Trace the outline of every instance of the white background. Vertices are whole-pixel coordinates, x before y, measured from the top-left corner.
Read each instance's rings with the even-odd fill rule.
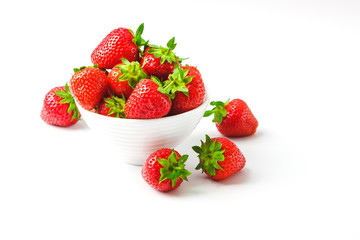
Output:
[[[332,1],[309,0],[299,1],[224,1],[178,1],[174,3],[163,1],[72,1],[14,1],[1,4],[0,14],[1,34],[1,55],[0,196],[0,239],[170,239],[360,239],[360,186],[359,128],[360,27],[360,2],[344,0]],[[197,159],[190,146],[200,143],[206,133],[213,137],[220,136],[210,118],[202,119],[195,131],[176,149],[182,154],[190,154],[187,166],[193,173],[177,190],[166,194],[158,192],[147,185],[140,176],[140,167],[122,163],[121,156],[115,155],[93,136],[83,120],[70,128],[55,127],[45,124],[39,116],[45,94],[53,87],[63,85],[71,78],[72,68],[91,64],[90,57],[92,51],[107,33],[118,27],[136,28],[143,21],[145,25],[143,37],[155,44],[163,45],[175,35],[178,44],[175,52],[181,57],[190,57],[185,63],[198,66],[213,101],[240,98],[246,101],[259,121],[259,127],[255,136],[233,139],[247,158],[246,166],[242,171],[226,180],[215,182],[195,170]]]

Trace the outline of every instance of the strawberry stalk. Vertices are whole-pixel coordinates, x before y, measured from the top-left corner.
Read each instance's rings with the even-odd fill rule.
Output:
[[[148,42],[150,41],[146,41],[142,38],[142,34],[144,29],[144,23],[143,23],[141,24],[140,24],[135,33],[130,29],[129,30],[134,37],[132,41],[138,46],[138,50],[141,58],[143,54],[148,45]],[[141,49],[141,47],[144,47],[144,49]]]
[[[192,173],[185,169],[185,163],[188,159],[188,155],[182,155],[179,160],[177,160],[177,156],[174,150],[173,150],[171,154],[169,155],[168,159],[157,159],[157,160],[163,168],[160,169],[161,176],[159,180],[159,183],[167,179],[171,179],[172,187],[174,188],[177,182],[177,179],[180,178],[184,180],[188,181],[187,176],[192,175],[190,174]]]
[[[174,37],[167,42],[167,47],[159,46],[150,44],[149,46],[151,47],[148,51],[149,54],[153,54],[155,57],[156,58],[161,58],[160,63],[162,64],[166,61],[170,63],[170,64],[174,62],[177,67],[183,60],[189,59],[187,58],[180,58],[176,55],[175,54],[173,50],[174,50],[177,44],[175,42],[175,37]]]
[[[189,69],[183,69],[179,67],[175,67],[173,74],[169,74],[169,79],[163,82],[163,83],[158,79],[157,78],[152,76],[153,81],[159,86],[158,91],[165,94],[169,96],[170,100],[175,98],[175,93],[179,91],[183,93],[188,97],[188,90],[186,87],[187,84],[189,84],[194,76],[187,76]]]
[[[139,62],[135,61],[131,62],[124,58],[122,58],[122,64],[117,65],[116,67],[119,68],[122,74],[118,79],[118,81],[124,81],[128,80],[128,84],[133,90],[135,87],[139,82],[141,80],[148,77],[148,75],[144,72],[140,66]]]
[[[169,94],[169,88],[165,89],[164,86],[164,85],[157,77],[153,76],[151,76],[151,80],[157,84],[158,86],[157,92],[158,90],[159,92],[164,94],[167,95],[170,99],[171,101],[171,98]]]
[[[124,108],[126,100],[124,96],[122,96],[122,98],[117,97],[113,95],[112,95],[108,98],[104,98],[105,104],[106,107],[109,108],[108,116],[109,115],[115,114],[115,117],[118,118],[126,118],[125,111],[124,113]]]
[[[70,115],[73,111],[71,120],[78,119],[76,120],[80,120],[79,113],[78,109],[75,103],[75,101],[71,93],[69,87],[67,82],[64,87],[65,91],[58,91],[54,93],[63,99],[59,102],[65,104],[65,103],[69,104],[68,112]]]
[[[206,140],[205,144],[201,139],[201,146],[193,146],[192,148],[197,154],[198,152],[198,157],[200,160],[199,164],[197,165],[195,169],[197,170],[202,169],[202,173],[204,171],[210,175],[210,176],[214,176],[216,174],[216,170],[223,170],[221,166],[220,166],[218,162],[220,161],[224,161],[225,158],[223,154],[226,150],[221,150],[222,145],[221,143],[216,141],[216,140],[211,141],[211,139],[207,134],[206,136]]]
[[[213,118],[212,122],[216,122],[220,124],[221,124],[224,117],[226,117],[227,113],[225,106],[229,103],[230,99],[228,99],[225,103],[220,101],[213,101],[209,104],[212,106],[214,106],[215,107],[211,110],[206,111],[203,116],[204,117],[208,117],[214,114],[214,118]]]

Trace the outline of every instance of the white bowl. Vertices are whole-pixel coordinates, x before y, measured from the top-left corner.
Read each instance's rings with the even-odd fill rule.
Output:
[[[203,103],[197,108],[181,114],[155,119],[127,119],[115,118],[101,115],[84,109],[78,104],[77,105],[84,121],[85,121],[89,128],[96,131],[104,139],[108,139],[114,144],[115,150],[118,154],[119,158],[128,163],[136,165],[142,165],[151,153],[161,148],[174,148],[193,131],[203,116],[209,102],[209,99],[206,93]]]

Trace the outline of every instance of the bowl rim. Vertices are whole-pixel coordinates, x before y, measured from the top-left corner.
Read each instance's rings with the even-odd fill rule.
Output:
[[[75,98],[74,98],[76,105],[77,106],[79,110],[81,115],[83,115],[83,112],[86,111],[85,115],[90,114],[91,116],[98,117],[105,119],[110,119],[108,120],[114,121],[133,122],[144,122],[144,121],[148,122],[152,121],[153,122],[158,121],[162,121],[166,119],[174,119],[181,118],[194,112],[208,104],[210,99],[208,94],[206,90],[205,93],[202,104],[195,108],[186,112],[174,115],[166,116],[158,118],[148,119],[136,119],[120,118],[116,118],[103,115],[82,108]]]

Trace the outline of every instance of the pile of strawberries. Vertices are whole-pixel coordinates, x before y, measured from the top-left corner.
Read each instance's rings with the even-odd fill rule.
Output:
[[[145,41],[141,36],[145,25],[141,24],[135,33],[127,28],[119,28],[110,32],[93,51],[90,59],[95,66],[76,68],[69,82],[69,89],[75,100],[83,109],[92,111],[106,116],[133,119],[149,119],[178,114],[191,110],[202,104],[205,94],[205,87],[200,73],[195,66],[181,65],[183,59],[178,57],[174,52],[176,46],[175,37],[169,40],[166,47],[149,44],[149,41]]]
[[[46,123],[64,127],[73,125],[82,117],[76,105],[79,104],[83,109],[110,117],[136,119],[150,119],[179,114],[192,110],[202,104],[205,96],[205,86],[200,73],[196,67],[182,64],[183,58],[178,57],[174,51],[176,45],[174,37],[167,42],[166,47],[150,44],[142,38],[144,24],[141,24],[135,32],[126,28],[119,28],[112,31],[104,38],[91,54],[91,61],[95,66],[75,68],[71,80],[63,86],[53,88],[46,94],[41,112],[41,117]],[[245,158],[235,143],[226,138],[211,138],[206,135],[206,140],[199,146],[194,146],[193,150],[198,153],[199,161],[196,169],[200,169],[212,178],[218,180],[224,179],[241,170],[245,164]],[[181,156],[176,150],[164,148],[152,153],[144,164],[142,170],[142,176],[147,183],[159,191],[168,191],[176,189],[191,173],[184,168],[188,155]],[[239,99],[225,102],[217,101],[210,102],[214,109],[205,112],[204,118],[214,114],[213,121],[221,134],[234,137],[251,135],[255,133],[258,125],[257,121],[245,102]]]

